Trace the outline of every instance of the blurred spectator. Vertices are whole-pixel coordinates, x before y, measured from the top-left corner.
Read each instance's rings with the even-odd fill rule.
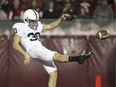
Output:
[[[78,0],[75,5],[74,9],[74,13],[76,16],[80,14],[80,10],[81,8],[80,3],[83,1],[79,0]]]
[[[92,18],[93,16],[93,12],[94,14],[95,9],[99,2],[99,0],[89,0],[90,7],[89,8],[89,14]]]
[[[103,0],[100,5],[97,6],[94,13],[93,18],[98,19],[113,19],[114,18],[114,14],[112,9],[110,5],[109,6],[106,0]]]
[[[9,17],[8,15],[9,19],[10,20],[20,20],[24,11],[25,10],[21,9],[20,1],[18,0],[14,0],[13,5],[12,3],[12,7],[9,12]]]
[[[44,1],[42,0],[32,0],[30,5],[30,9],[31,8],[37,11],[38,9],[38,11],[43,9],[44,5]]]
[[[37,7],[42,11],[43,10],[45,5],[45,1],[43,0],[36,0],[37,2]]]
[[[112,4],[115,0],[107,0],[108,2],[108,4]]]
[[[64,1],[62,0],[55,0],[55,5],[60,9],[62,9],[64,4]]]
[[[114,14],[114,18],[116,18],[116,0],[114,0],[111,4],[111,6],[113,10]]]
[[[30,8],[35,10],[39,10],[39,7],[38,9],[36,0],[33,0],[31,3]]]
[[[1,8],[0,10],[0,20],[6,20],[7,19],[7,15]]]
[[[84,0],[81,4],[80,2],[80,5],[85,8],[86,12],[89,13],[89,9],[90,5],[87,1],[88,0]]]
[[[43,18],[57,18],[61,15],[61,11],[60,13],[59,9],[56,8],[55,5],[54,1],[50,1],[48,4],[48,8],[46,8],[43,12]]]
[[[88,14],[88,10],[87,12],[86,7],[81,6],[81,11],[80,9],[81,13],[77,16],[77,18],[82,19],[90,19],[92,17]]]
[[[72,9],[71,4],[70,2],[66,2],[65,4],[64,2],[64,6],[62,12],[63,13],[70,13],[70,15],[73,11],[73,7]]]
[[[7,13],[9,9],[10,5],[10,4],[9,0],[1,0],[1,4],[0,5],[1,5],[1,9],[5,12]]]
[[[24,10],[24,11],[29,8],[29,7],[31,3],[31,1],[34,1],[32,0],[20,0],[20,8]]]
[[[33,0],[31,3],[30,8],[36,10],[39,14],[41,19],[43,16],[43,10],[44,4],[43,0]]]
[[[64,3],[64,7],[62,9],[62,14],[67,13],[71,15],[71,18],[70,16],[69,20],[75,18],[74,12],[74,8],[71,2],[69,1],[68,1]]]
[[[90,12],[90,8],[91,6],[88,0],[80,0],[78,1],[77,2],[77,3],[74,9],[74,12],[76,16],[80,16],[82,13],[81,14],[82,11],[80,10],[84,9],[87,15],[88,14],[89,16]],[[82,9],[82,7],[83,7],[83,8]]]

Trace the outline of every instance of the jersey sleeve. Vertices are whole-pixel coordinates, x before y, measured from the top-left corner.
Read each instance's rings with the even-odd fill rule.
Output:
[[[43,24],[40,22],[38,22],[39,27],[38,28],[40,33],[42,33]]]
[[[23,28],[21,24],[14,24],[12,28],[12,34],[17,35],[21,37],[23,36],[23,31],[24,33]]]

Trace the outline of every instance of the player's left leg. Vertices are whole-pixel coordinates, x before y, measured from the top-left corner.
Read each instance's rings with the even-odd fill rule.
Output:
[[[39,60],[42,64],[44,68],[47,72],[49,76],[48,83],[48,87],[56,87],[57,77],[57,68],[52,58],[54,57],[52,56],[56,53],[53,51],[51,51],[42,46],[38,47],[40,46],[36,46],[32,48],[29,49],[31,50],[28,51],[30,55],[32,58],[36,58],[39,59]]]
[[[48,87],[56,87],[57,79],[57,68],[54,62],[52,60],[51,62],[48,67],[48,65],[43,65],[44,68],[47,72],[49,76],[48,81]]]
[[[47,75],[49,75],[48,83],[48,87],[56,87],[57,79],[57,73],[58,72],[55,71],[51,72]]]

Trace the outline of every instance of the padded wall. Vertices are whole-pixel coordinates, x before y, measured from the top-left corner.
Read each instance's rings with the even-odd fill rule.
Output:
[[[52,50],[58,51],[59,53],[71,55],[80,55],[83,51],[84,49],[87,53],[88,51],[92,51],[95,53],[86,61],[85,61],[83,65],[79,65],[78,63],[74,62],[63,63],[55,62],[58,68],[58,76],[57,87],[95,87],[95,79],[96,75],[101,75],[102,79],[102,87],[115,87],[115,73],[116,67],[115,69],[116,47],[116,36],[112,36],[109,38],[105,40],[101,40],[103,41],[97,39],[93,36],[85,37],[87,36],[75,36],[71,35],[73,36],[48,36],[50,37],[43,36],[41,37],[43,45],[49,49]],[[1,36],[0,39],[0,87],[47,87],[48,76],[46,72],[42,66],[41,63],[35,60],[32,60],[30,64],[26,66],[24,65],[23,61],[24,59],[22,55],[12,48],[12,40],[7,38],[6,36]]]

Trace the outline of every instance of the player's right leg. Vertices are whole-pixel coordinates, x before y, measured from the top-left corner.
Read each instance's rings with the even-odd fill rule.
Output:
[[[55,53],[53,57],[54,62],[55,61],[64,62],[75,62],[75,61],[79,63],[79,64],[83,64],[85,60],[91,56],[92,52],[89,52],[89,53],[77,56],[72,56],[62,55],[58,53]]]
[[[53,61],[51,60],[62,62],[75,62],[75,61],[79,63],[79,64],[83,64],[85,60],[91,56],[92,52],[89,52],[89,53],[77,56],[69,56],[60,54],[54,51],[52,51],[48,49],[41,45],[40,46],[36,46],[32,48],[29,50],[29,55],[30,53],[31,57],[36,58],[38,58],[45,61]]]

